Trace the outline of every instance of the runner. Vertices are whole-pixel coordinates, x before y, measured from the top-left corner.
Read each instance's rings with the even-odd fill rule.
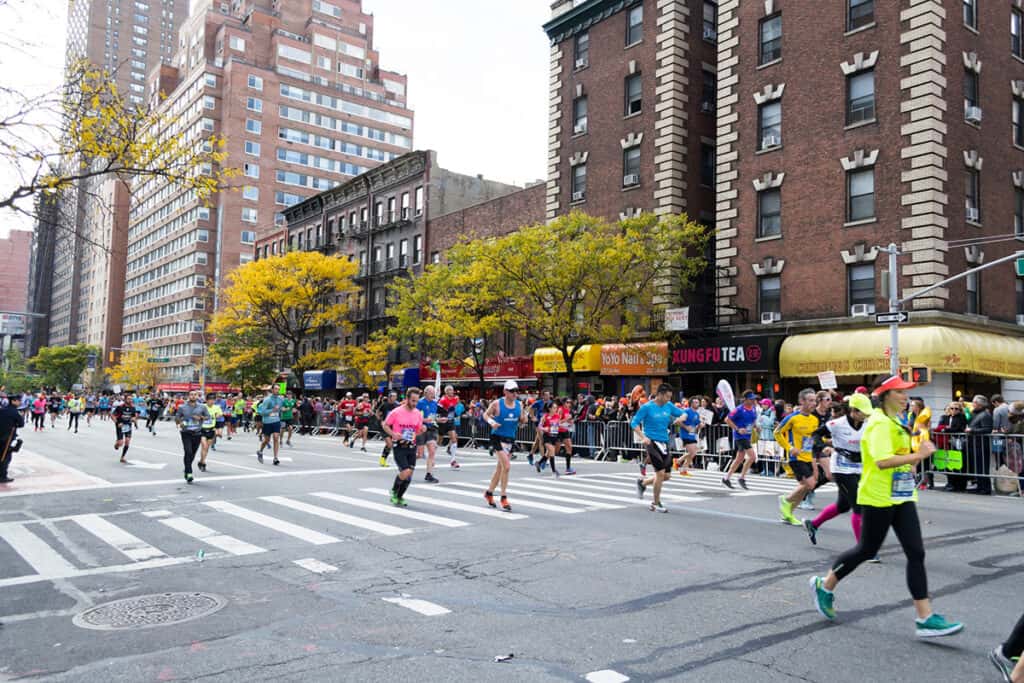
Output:
[[[54,393],[49,397],[48,406],[47,406],[50,417],[51,429],[54,429],[56,421],[62,411],[63,405],[63,399],[58,394]]]
[[[831,458],[830,471],[838,489],[837,501],[829,505],[813,520],[804,520],[804,525],[812,544],[816,544],[816,533],[826,521],[851,510],[851,525],[856,541],[860,542],[862,521],[860,505],[856,502],[861,470],[861,450],[860,443],[864,422],[873,411],[870,399],[862,394],[855,394],[849,398],[848,414],[832,419],[815,432],[815,439],[829,443],[823,449]]]
[[[272,441],[273,451],[273,465],[279,465],[279,459],[281,424],[281,413],[283,400],[280,396],[272,394],[268,389],[264,398],[260,403],[256,411],[262,423],[260,444],[257,451],[257,459],[259,463],[263,464],[263,451]]]
[[[427,459],[425,481],[429,483],[439,483],[439,481],[433,474],[438,437],[437,414],[439,405],[435,399],[435,390],[433,386],[427,386],[424,390],[424,396],[417,402],[417,407],[423,415],[424,431],[417,437],[417,459],[422,458],[425,450],[427,455]]]
[[[229,419],[227,440],[232,440],[233,435],[237,434],[238,425],[243,422],[246,409],[246,402],[241,393],[234,395],[231,412]]]
[[[396,392],[390,391],[386,399],[380,405],[378,409],[378,419],[382,426],[388,415],[399,405]],[[385,442],[384,448],[380,457],[380,467],[387,467],[387,459],[393,447],[393,440],[391,434],[384,428]]]
[[[32,402],[31,406],[32,420],[34,431],[44,431],[45,427],[45,416],[48,403],[44,393],[40,393]]]
[[[530,465],[534,465],[534,457],[535,453],[540,456],[542,461],[546,458],[547,448],[547,438],[551,434],[540,427],[543,419],[549,411],[548,409],[551,402],[551,396],[549,391],[543,391],[537,399],[530,405],[530,420],[534,425],[536,432],[534,441],[527,456],[527,460]]]
[[[642,499],[646,488],[653,484],[653,499],[649,510],[667,514],[667,509],[661,502],[661,492],[663,485],[671,476],[672,461],[669,443],[669,424],[682,424],[684,419],[684,411],[671,403],[673,389],[670,385],[662,383],[658,386],[653,400],[649,400],[640,407],[632,419],[630,425],[642,444],[654,470],[653,476],[637,479],[638,497]]]
[[[564,452],[566,463],[565,475],[573,475],[577,472],[571,468],[572,456],[572,436],[574,429],[574,424],[572,410],[572,400],[567,398],[562,401],[560,409],[560,420],[559,443],[562,445],[560,450]]]
[[[98,409],[101,422],[102,421],[106,421],[109,417],[110,405],[111,401],[109,396],[103,393],[98,400]]]
[[[800,410],[786,416],[775,430],[775,438],[787,456],[797,485],[789,495],[779,496],[779,508],[782,520],[796,526],[803,525],[792,513],[793,506],[799,504],[807,494],[814,490],[817,482],[813,460],[813,435],[820,423],[814,412],[816,393],[814,389],[806,388],[799,393]]]
[[[350,447],[349,441],[354,438],[354,424],[355,410],[357,403],[353,397],[352,392],[347,392],[344,398],[338,403],[338,409],[343,418],[342,427],[345,433],[343,439],[343,443],[346,447]]]
[[[815,487],[798,506],[799,509],[808,510],[815,510],[814,502],[815,491],[830,481],[829,470],[829,458],[823,452],[822,446],[816,443],[812,453],[814,462],[816,483]],[[818,419],[820,427],[833,418],[832,412],[833,402],[831,393],[823,390],[817,392],[814,414]]]
[[[450,459],[450,465],[452,469],[459,469],[459,465],[456,459],[458,444],[458,435],[456,427],[457,411],[461,403],[452,385],[447,385],[444,391],[444,395],[438,401],[438,415],[437,419],[440,429],[447,432],[448,441],[447,448],[447,453]]]
[[[395,506],[407,507],[404,496],[411,483],[416,463],[416,443],[418,435],[423,431],[423,415],[416,406],[421,393],[418,388],[412,387],[407,390],[404,402],[389,412],[382,423],[382,428],[394,444],[394,457],[398,472],[390,492],[390,502]]]
[[[557,470],[555,461],[558,444],[561,419],[561,403],[557,400],[547,400],[546,405],[547,410],[538,423],[537,433],[542,436],[544,450],[534,466],[538,474],[542,472],[542,465],[547,462],[556,478],[560,476]]]
[[[71,430],[73,424],[74,426],[74,433],[77,435],[80,416],[84,410],[84,401],[81,397],[73,396],[68,402],[68,430]]]
[[[132,400],[132,391],[125,394],[124,400],[119,402],[114,408],[112,415],[115,424],[116,440],[114,447],[115,451],[121,450],[120,463],[127,463],[126,454],[130,445],[133,429],[136,425],[138,413]]]
[[[156,424],[164,409],[164,401],[156,394],[151,394],[147,402],[147,415],[146,428],[155,437],[155,429]]]
[[[210,416],[207,407],[203,404],[197,401],[197,391],[190,391],[187,401],[178,406],[174,415],[175,422],[180,431],[184,454],[183,460],[184,468],[184,478],[188,484],[193,484],[193,473],[192,466],[196,453],[201,443],[202,425],[209,421]],[[200,467],[205,472],[205,464]]]
[[[877,385],[873,393],[882,406],[873,412],[864,428],[861,444],[862,456],[862,474],[858,490],[857,502],[862,508],[863,522],[861,539],[856,546],[837,557],[827,577],[810,577],[810,585],[815,598],[816,609],[829,620],[835,620],[834,591],[837,584],[861,564],[876,555],[890,529],[894,530],[907,558],[906,578],[917,615],[915,623],[917,636],[923,638],[946,636],[961,632],[964,624],[949,621],[933,612],[929,598],[924,560],[925,554],[916,506],[918,495],[913,469],[916,464],[934,453],[935,447],[931,441],[922,441],[918,453],[911,453],[911,431],[899,421],[899,416],[907,407],[907,391],[917,385],[894,375]]]
[[[360,398],[355,408],[355,422],[356,431],[352,439],[352,448],[357,438],[361,438],[362,441],[361,452],[367,453],[366,445],[371,415],[372,415],[372,405],[369,399],[369,395],[364,393]]]
[[[679,427],[681,444],[686,453],[682,460],[682,465],[679,464],[679,459],[676,460],[676,467],[679,471],[680,476],[690,477],[694,476],[688,470],[693,467],[693,462],[699,450],[698,435],[701,428],[701,420],[698,410],[700,406],[700,399],[695,397],[690,399],[688,407],[683,407],[683,420]]]
[[[289,391],[282,400],[280,416],[281,416],[281,429],[287,436],[285,445],[292,448],[291,439],[294,430],[293,426],[294,422],[294,410],[296,405],[296,401],[291,391]]]
[[[500,503],[502,511],[511,512],[511,507],[507,499],[507,489],[515,438],[519,425],[526,422],[527,415],[517,397],[519,384],[514,380],[507,380],[504,385],[504,398],[493,401],[484,414],[484,418],[491,427],[491,445],[497,456],[496,467],[489,486],[484,495],[486,502],[492,507],[496,507],[493,494],[500,484]]]
[[[206,402],[206,407],[213,421],[212,427],[203,426],[203,447],[200,462],[200,470],[205,472],[205,462],[207,453],[210,448],[216,451],[216,442],[221,433],[224,422],[224,416],[223,409],[220,404],[215,398],[215,394],[208,394]],[[212,429],[212,433],[207,432]]]
[[[1017,622],[1006,642],[995,647],[990,653],[990,659],[999,671],[1005,683],[1024,683],[1024,658],[1020,657],[1024,649],[1024,615]]]
[[[753,391],[747,390],[743,393],[743,402],[728,414],[725,421],[732,430],[735,456],[721,482],[727,487],[732,489],[731,477],[743,463],[743,468],[739,478],[740,487],[747,491],[746,476],[757,459],[756,452],[751,442],[753,429],[758,417],[756,402],[757,396]]]
[[[85,400],[85,410],[87,426],[91,428],[91,421],[97,409],[97,400],[95,394],[89,394]]]

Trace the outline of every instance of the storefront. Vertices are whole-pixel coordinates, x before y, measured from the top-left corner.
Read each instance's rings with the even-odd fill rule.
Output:
[[[510,379],[516,380],[525,390],[537,383],[537,377],[534,372],[534,358],[529,356],[503,356],[505,357],[486,359],[483,367],[484,382],[487,386],[486,395],[495,397],[500,391],[500,385]],[[472,362],[472,358],[465,361],[452,360],[440,362],[441,381],[443,385],[451,384],[457,387],[464,397],[478,397],[480,386],[480,378]],[[431,364],[422,362],[419,369],[419,379],[424,384],[433,384],[436,379],[435,371]]]
[[[576,385],[570,388],[566,365],[561,351],[551,347],[538,348],[533,354],[533,369],[540,381],[541,389],[551,390],[555,395],[566,396],[584,393],[604,394],[604,386],[601,377],[601,344],[581,345],[575,352],[572,362]]]
[[[337,387],[337,371],[333,370],[321,370],[319,371],[307,371],[303,373],[303,389],[307,392],[333,392]]]
[[[240,391],[237,387],[232,387],[228,383],[218,382],[207,382],[204,387],[197,382],[185,383],[162,383],[157,385],[157,391],[161,393],[174,394],[183,394],[192,391],[199,391],[204,389],[208,393],[236,393]]]
[[[679,391],[688,396],[697,394],[714,395],[714,387],[722,379],[728,380],[736,393],[748,388],[771,398],[779,389],[779,350],[785,337],[781,335],[761,336],[687,337],[675,336],[668,343],[668,369],[671,384]]]
[[[603,379],[603,394],[607,396],[626,396],[637,385],[643,386],[648,395],[668,376],[668,342],[654,342],[630,344],[606,344],[601,346],[601,375]]]

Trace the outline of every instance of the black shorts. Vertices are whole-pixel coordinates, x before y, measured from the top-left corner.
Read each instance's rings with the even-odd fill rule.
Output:
[[[369,418],[356,418],[355,423],[357,429],[362,429],[368,427],[370,421]]]
[[[281,432],[281,422],[266,423],[264,422],[261,426],[263,436],[269,436]]]
[[[798,481],[814,477],[815,468],[813,463],[797,460],[791,460],[789,464],[794,474],[794,478]]]
[[[663,453],[656,442],[652,442],[645,447],[646,454],[650,460],[652,467],[657,471],[671,472],[673,463],[670,450],[667,444],[662,444],[665,448],[665,452]]]
[[[61,409],[57,408],[51,408],[53,407],[47,409],[52,414],[59,414]]]
[[[429,428],[425,431],[417,436],[416,443],[419,446],[426,445],[432,441],[436,443],[438,440],[438,432],[436,428]]]
[[[201,437],[210,440],[214,439],[215,435],[215,430],[211,428],[203,428],[200,432]]]
[[[510,454],[515,451],[515,441],[514,437],[505,437],[494,434],[491,434],[490,439],[490,444],[493,449],[497,451],[504,451]]]
[[[562,440],[559,436],[550,434],[543,434],[543,443],[547,445],[557,446]]]
[[[292,418],[281,418],[280,423],[282,425],[282,429],[285,427],[289,427],[294,423],[294,419]]]
[[[95,412],[96,410],[95,408],[87,407],[85,411],[87,414],[91,414]]]
[[[394,460],[399,470],[411,469],[415,469],[416,461],[416,449],[413,447],[406,447],[396,446],[393,450]]]
[[[734,440],[734,450],[737,455],[742,451],[753,449],[749,438],[739,438]]]
[[[123,429],[122,425],[118,423],[119,424],[115,424],[116,440],[120,441],[125,438],[131,438],[132,434],[132,428],[130,425],[127,430]]]

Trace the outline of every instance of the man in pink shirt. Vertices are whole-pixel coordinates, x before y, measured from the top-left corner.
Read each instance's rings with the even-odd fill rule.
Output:
[[[421,394],[420,389],[413,387],[408,390],[404,401],[387,415],[382,426],[387,435],[391,438],[394,445],[394,459],[399,471],[390,493],[390,500],[393,505],[404,507],[408,506],[403,496],[409,486],[414,472],[416,460],[416,437],[424,431],[423,414],[416,408]]]

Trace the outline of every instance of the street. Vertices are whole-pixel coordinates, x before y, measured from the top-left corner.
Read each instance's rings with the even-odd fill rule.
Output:
[[[813,547],[802,529],[778,522],[776,495],[791,488],[789,480],[751,477],[751,492],[726,490],[711,471],[671,480],[663,497],[670,514],[654,514],[635,496],[636,465],[577,461],[578,476],[558,479],[531,470],[520,453],[508,486],[512,513],[491,510],[481,498],[494,466],[486,450],[462,450],[458,472],[438,457],[438,485],[424,484],[421,460],[404,510],[386,504],[395,468],[377,465],[382,442],[371,441],[368,454],[342,447],[339,438],[295,436],[279,467],[257,464],[252,433],[221,442],[192,487],[181,479],[180,441],[171,423],[161,422],[156,437],[139,429],[125,465],[117,463],[111,423],[95,422],[75,436],[59,425],[40,434],[24,429],[25,447],[12,464],[13,485],[0,488],[0,680],[97,681],[369,681],[407,679],[447,681],[867,681],[876,680],[997,681],[986,655],[1019,617],[1024,521],[1019,500],[923,492],[920,505],[931,591],[938,612],[967,624],[962,635],[929,642],[915,640],[902,551],[890,534],[878,564],[862,565],[837,591],[838,620],[829,625],[814,610],[807,578],[825,572],[834,556],[854,543],[847,515],[826,524]],[[181,594],[95,614],[86,611],[117,600],[164,594]],[[835,498],[831,485],[816,496],[819,510]],[[188,621],[145,628],[147,621],[191,617]],[[128,628],[91,628],[107,618]]]

